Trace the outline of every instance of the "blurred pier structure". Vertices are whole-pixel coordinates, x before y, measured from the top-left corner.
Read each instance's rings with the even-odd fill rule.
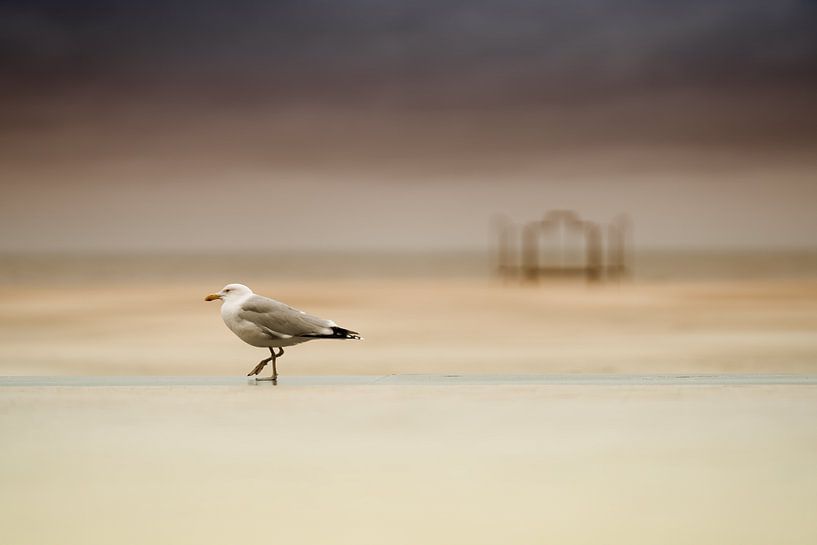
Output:
[[[631,272],[629,245],[631,241],[632,226],[628,216],[622,214],[613,219],[604,231],[599,223],[582,219],[576,212],[568,210],[551,210],[540,220],[518,225],[507,218],[498,218],[495,223],[498,237],[497,270],[499,275],[508,279],[516,279],[526,282],[537,282],[542,278],[584,277],[589,283],[626,278]]]

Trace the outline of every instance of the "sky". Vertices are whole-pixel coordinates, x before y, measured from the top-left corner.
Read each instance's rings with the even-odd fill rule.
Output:
[[[633,217],[636,243],[657,247],[817,247],[817,32],[817,2],[800,0],[505,1],[415,0],[164,2],[0,1],[0,251],[28,250],[421,249],[479,248],[491,245],[491,219],[497,212],[525,222],[553,208],[570,208],[601,222],[625,211]]]

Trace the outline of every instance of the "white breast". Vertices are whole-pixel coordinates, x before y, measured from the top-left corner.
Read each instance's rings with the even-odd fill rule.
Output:
[[[232,332],[245,342],[253,346],[260,347],[264,347],[271,346],[271,339],[255,324],[239,317],[239,313],[241,306],[241,301],[226,301],[222,304],[221,311],[221,315],[224,322]]]

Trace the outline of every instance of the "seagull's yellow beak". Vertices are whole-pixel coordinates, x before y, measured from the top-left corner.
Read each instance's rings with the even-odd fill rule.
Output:
[[[206,295],[205,301],[211,301],[219,299],[221,299],[221,296],[218,294],[211,294],[207,296]]]

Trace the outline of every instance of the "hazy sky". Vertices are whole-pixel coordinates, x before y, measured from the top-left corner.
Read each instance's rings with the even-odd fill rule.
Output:
[[[477,247],[490,243],[490,218],[496,211],[527,220],[551,208],[575,208],[600,221],[626,210],[635,220],[637,242],[654,246],[817,246],[817,2],[736,0],[532,1],[391,0],[212,2],[38,1],[0,2],[0,249],[306,248]]]

